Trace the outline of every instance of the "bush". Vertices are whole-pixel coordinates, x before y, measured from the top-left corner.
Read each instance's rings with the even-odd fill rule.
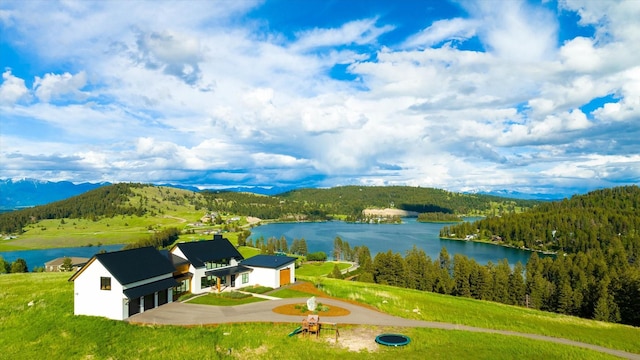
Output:
[[[327,254],[324,252],[320,251],[320,252],[309,253],[307,256],[307,260],[310,261],[326,261],[327,259]]]

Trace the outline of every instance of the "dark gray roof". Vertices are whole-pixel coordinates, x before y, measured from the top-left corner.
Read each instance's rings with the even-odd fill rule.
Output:
[[[234,266],[228,267],[209,270],[205,272],[205,275],[210,276],[212,276],[210,275],[221,277],[219,276],[224,276],[232,274],[236,274],[245,272],[252,271],[252,269],[241,265],[237,265],[239,266]]]
[[[264,255],[257,255],[242,261],[241,265],[250,266],[268,268],[276,268],[287,265],[296,261],[295,257],[284,256]]]
[[[245,259],[238,251],[233,244],[230,243],[228,239],[220,237],[213,240],[179,243],[175,247],[179,248],[193,266],[197,268],[205,266],[204,262],[214,262],[223,259],[235,258],[237,260]]]
[[[162,275],[172,273],[176,270],[169,260],[153,247],[145,247],[140,248],[104,253],[95,255],[96,260],[100,261],[105,267],[116,279],[120,283],[124,285]]]
[[[123,291],[125,295],[128,299],[133,299],[137,298],[163,290],[179,285],[179,284],[175,279],[171,278],[164,279],[132,288],[127,289]]]

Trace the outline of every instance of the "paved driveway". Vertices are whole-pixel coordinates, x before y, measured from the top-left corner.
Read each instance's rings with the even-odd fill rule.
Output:
[[[234,306],[216,306],[173,302],[131,317],[126,320],[131,323],[175,325],[200,325],[230,323],[265,322],[274,323],[301,323],[304,315],[284,315],[273,312],[274,308],[282,305],[306,303],[307,298],[291,298],[265,301]],[[349,303],[333,299],[319,297],[317,301],[330,306],[333,305],[348,309],[351,313],[345,316],[320,316],[320,320],[324,322],[333,322],[341,324],[388,326],[403,327],[420,327],[450,330],[457,330],[508,335],[581,347],[629,359],[640,360],[640,355],[571,340],[541,335],[481,328],[455,324],[413,320],[393,316]]]

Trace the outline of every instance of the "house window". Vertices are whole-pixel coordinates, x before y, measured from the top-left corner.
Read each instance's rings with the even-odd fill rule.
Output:
[[[209,287],[214,285],[217,283],[216,278],[215,276],[205,276],[201,277],[201,289]]]
[[[109,277],[101,277],[100,280],[100,289],[103,290],[111,290],[111,278]]]
[[[224,259],[220,259],[214,262],[205,262],[205,266],[207,270],[224,267],[228,266],[230,261],[226,258]]]
[[[249,281],[249,274],[247,273],[243,273],[242,276],[242,284],[247,284]]]

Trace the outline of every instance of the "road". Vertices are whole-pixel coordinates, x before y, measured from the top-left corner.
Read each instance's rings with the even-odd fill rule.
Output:
[[[275,307],[288,304],[297,304],[306,302],[307,298],[291,298],[272,300],[234,306],[217,306],[193,304],[174,302],[130,317],[127,321],[140,324],[191,325],[200,325],[230,323],[262,322],[277,323],[300,323],[303,316],[287,315],[279,314],[272,311]],[[349,315],[336,317],[322,316],[320,321],[356,325],[370,325],[404,327],[416,327],[498,334],[509,336],[515,336],[537,340],[575,346],[601,352],[627,359],[640,360],[640,355],[567,339],[548,336],[511,331],[482,328],[456,324],[424,321],[407,319],[393,316],[360,306],[334,299],[318,297],[318,302],[328,305],[339,306],[350,311]]]

